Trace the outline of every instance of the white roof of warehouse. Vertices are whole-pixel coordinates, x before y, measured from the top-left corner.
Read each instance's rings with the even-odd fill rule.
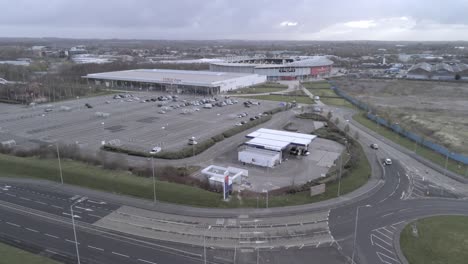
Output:
[[[233,79],[250,76],[257,76],[257,74],[235,73],[204,71],[167,70],[165,69],[137,69],[133,70],[119,71],[89,74],[82,78],[109,80],[138,82],[176,84],[206,86],[215,86],[219,83]]]
[[[245,144],[249,145],[253,145],[265,148],[279,151],[285,148],[289,145],[292,144],[301,146],[305,146],[310,144],[312,140],[318,136],[314,135],[304,134],[300,133],[283,131],[263,128],[261,128],[247,135],[248,138],[253,138]]]

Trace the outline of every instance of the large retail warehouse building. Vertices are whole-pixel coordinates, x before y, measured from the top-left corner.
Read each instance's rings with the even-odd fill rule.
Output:
[[[216,94],[249,86],[265,82],[266,76],[255,74],[202,71],[166,70],[158,69],[137,69],[132,70],[109,72],[90,74],[82,77],[87,79],[90,84],[102,85],[108,88],[132,90],[157,91],[162,91],[180,93],[211,94]]]

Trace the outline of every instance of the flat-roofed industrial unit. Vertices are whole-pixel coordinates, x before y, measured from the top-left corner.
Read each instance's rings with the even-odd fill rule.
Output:
[[[89,74],[82,77],[89,80],[93,80],[98,84],[103,84],[108,87],[119,88],[119,87],[128,88],[141,88],[153,90],[149,88],[163,88],[158,90],[165,90],[169,87],[181,92],[186,88],[192,89],[199,88],[210,88],[204,90],[210,93],[217,93],[237,89],[256,84],[262,83],[266,81],[266,76],[248,73],[239,73],[204,71],[171,70],[161,69],[136,69],[134,70],[129,70]],[[198,91],[203,93],[203,90]]]
[[[246,137],[254,139],[246,143],[252,142],[255,144],[261,145],[263,141],[267,147],[269,145],[274,145],[278,147],[282,146],[286,146],[290,144],[299,146],[306,147],[311,143],[311,141],[317,137],[316,135],[311,135],[300,133],[284,131],[262,128],[247,135]]]
[[[245,136],[251,139],[245,143],[245,147],[238,152],[238,160],[244,163],[247,163],[265,167],[273,167],[282,162],[283,153],[289,146],[293,146],[302,151],[298,151],[296,155],[302,155],[299,153],[306,153],[308,148],[311,143],[317,136],[313,135],[292,132],[261,128]]]

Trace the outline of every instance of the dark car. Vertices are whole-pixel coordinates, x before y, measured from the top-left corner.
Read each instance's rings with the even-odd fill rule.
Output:
[[[88,108],[94,108],[88,103],[87,103],[84,105]]]

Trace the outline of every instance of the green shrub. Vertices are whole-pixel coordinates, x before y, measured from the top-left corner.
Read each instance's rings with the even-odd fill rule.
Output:
[[[223,134],[219,134],[212,137],[212,138],[215,142],[219,142],[223,140],[224,140],[224,136]]]

